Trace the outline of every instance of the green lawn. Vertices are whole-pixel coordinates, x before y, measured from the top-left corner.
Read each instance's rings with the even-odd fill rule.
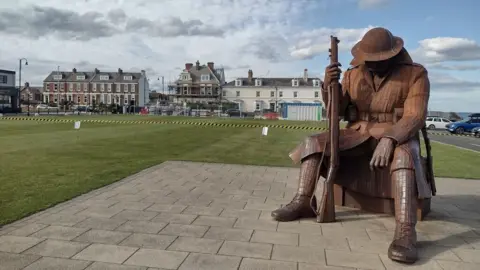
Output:
[[[111,183],[145,168],[169,160],[185,160],[211,162],[284,166],[293,166],[288,156],[288,152],[307,135],[314,132],[308,130],[270,129],[267,137],[261,137],[261,128],[233,128],[167,124],[157,125],[83,123],[80,130],[73,130],[73,123],[60,123],[0,120],[0,224],[5,224],[81,194]],[[433,144],[435,172],[437,176],[471,178],[480,178],[480,167],[473,161],[478,160],[478,154],[439,144]],[[133,116],[129,117],[108,117],[108,119],[137,119],[160,120],[165,118]],[[270,121],[248,120],[251,124],[291,124],[285,121]],[[226,123],[244,121],[238,120],[218,120]],[[298,122],[293,125],[307,125],[312,123]]]

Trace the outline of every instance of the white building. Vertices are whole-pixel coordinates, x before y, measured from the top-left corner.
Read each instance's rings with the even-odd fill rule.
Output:
[[[283,103],[322,103],[322,107],[324,107],[321,95],[321,85],[322,81],[318,78],[309,78],[307,69],[305,69],[303,78],[257,78],[253,77],[253,72],[249,69],[247,78],[236,78],[235,80],[224,85],[223,90],[223,99],[239,104],[239,109],[243,112],[250,112],[267,110],[279,112]]]
[[[17,101],[18,93],[15,87],[15,83],[16,73],[15,71],[5,70],[0,70],[0,110],[2,113],[5,109],[17,108]]]

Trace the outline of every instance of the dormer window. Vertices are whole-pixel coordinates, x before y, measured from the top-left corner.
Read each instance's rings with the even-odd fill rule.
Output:
[[[109,75],[100,75],[100,80],[109,80]]]
[[[201,81],[209,81],[210,79],[210,75],[208,74],[203,74],[205,75],[201,75]]]
[[[85,75],[77,75],[76,78],[78,80],[85,80]]]
[[[261,86],[262,84],[262,80],[260,79],[256,79],[255,82],[255,86]]]
[[[298,87],[299,86],[299,82],[298,79],[293,79],[292,82],[292,86],[294,87]]]
[[[238,79],[235,81],[235,86],[242,86],[242,80]]]
[[[56,75],[54,75],[53,78],[55,80],[61,80],[62,79],[62,75],[60,74]]]
[[[133,79],[131,75],[129,76],[124,76],[123,79],[126,80],[132,80]]]
[[[320,80],[313,80],[313,86],[316,87],[320,87]]]

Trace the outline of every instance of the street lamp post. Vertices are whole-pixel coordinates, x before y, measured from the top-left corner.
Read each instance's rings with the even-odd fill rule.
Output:
[[[27,116],[30,116],[30,88],[28,87],[27,89],[28,93],[27,91],[28,99],[28,109]]]
[[[25,65],[28,65],[28,60],[25,58],[20,58],[19,61],[19,84],[17,96],[17,104],[18,108],[21,108],[20,103],[20,93],[22,84],[21,83],[22,65],[22,61],[25,61]]]

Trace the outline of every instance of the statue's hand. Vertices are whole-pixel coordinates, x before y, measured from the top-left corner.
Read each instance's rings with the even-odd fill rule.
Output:
[[[393,139],[389,138],[382,138],[379,142],[373,154],[372,158],[370,162],[370,167],[373,171],[374,168],[382,168],[387,166],[393,153],[394,147],[394,143]]]

